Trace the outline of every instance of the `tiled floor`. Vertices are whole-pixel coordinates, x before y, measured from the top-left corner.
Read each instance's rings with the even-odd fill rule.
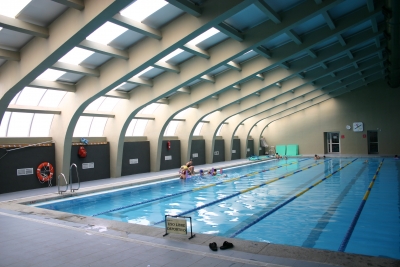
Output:
[[[211,241],[221,245],[225,238],[208,235],[196,234],[195,238],[188,240],[187,236],[170,235],[163,237],[164,229],[111,221],[30,207],[18,203],[40,198],[50,198],[58,196],[56,187],[30,190],[0,195],[0,266],[117,266],[172,266],[176,267],[185,266],[272,266],[320,267],[337,266],[400,266],[399,261],[388,259],[302,248],[247,241],[236,239],[227,239],[235,245],[234,249],[213,251],[209,249],[208,245]],[[116,179],[104,179],[81,184],[80,192],[88,192],[94,189],[105,188],[112,186],[118,186],[168,177],[177,177],[176,170],[128,176]],[[217,168],[248,163],[247,159],[221,163]],[[197,167],[200,168],[210,168],[211,164]]]

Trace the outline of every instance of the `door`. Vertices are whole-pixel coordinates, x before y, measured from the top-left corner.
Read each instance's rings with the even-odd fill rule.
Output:
[[[367,131],[368,145],[368,154],[377,154],[379,153],[378,146],[378,132],[376,131]]]
[[[340,143],[339,132],[328,132],[326,136],[327,136],[327,149],[328,153],[340,153]]]

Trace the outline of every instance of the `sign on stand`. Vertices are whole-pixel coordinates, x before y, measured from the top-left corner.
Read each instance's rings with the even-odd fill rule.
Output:
[[[190,239],[196,236],[192,233],[192,221],[191,217],[181,216],[179,216],[165,215],[165,225],[166,233],[162,236],[165,236],[171,233],[186,235],[187,235],[187,220],[189,217],[190,221],[190,232],[191,236],[188,238]]]

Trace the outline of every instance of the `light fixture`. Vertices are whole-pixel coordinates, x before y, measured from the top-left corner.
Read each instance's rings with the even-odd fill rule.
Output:
[[[48,69],[39,76],[36,79],[40,80],[55,81],[60,77],[66,73],[67,72],[57,70],[49,69]]]
[[[13,18],[19,14],[22,9],[32,1],[30,0],[13,0],[11,1],[0,1],[0,15],[2,15]]]
[[[88,40],[106,45],[123,33],[128,30],[128,29],[110,22],[106,22],[86,38]]]
[[[77,65],[81,63],[84,60],[93,54],[94,54],[94,52],[84,49],[76,47],[69,52],[60,59],[59,62],[62,62],[70,64]]]
[[[212,36],[218,33],[219,33],[219,31],[213,27],[214,28],[212,28],[195,38],[189,42],[187,44],[196,45],[207,39]]]
[[[136,21],[140,22],[155,12],[163,7],[169,3],[163,0],[138,0],[120,12],[121,15],[129,18]]]

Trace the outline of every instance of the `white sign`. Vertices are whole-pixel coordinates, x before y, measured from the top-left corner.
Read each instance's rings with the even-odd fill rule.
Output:
[[[82,169],[85,169],[94,168],[94,162],[90,163],[82,163]]]
[[[219,155],[219,151],[214,151],[214,155]]]
[[[198,153],[193,153],[192,156],[194,158],[198,157]]]
[[[172,156],[170,154],[169,156],[165,156],[165,160],[172,160]]]
[[[135,159],[129,159],[129,164],[138,164],[138,159],[137,158]]]
[[[166,232],[169,233],[173,233],[186,235],[187,233],[187,223],[186,219],[182,219],[176,218],[167,217],[166,222]]]
[[[247,151],[250,152],[250,148],[247,148]]]
[[[236,150],[232,150],[233,155],[235,152],[236,154]]]

